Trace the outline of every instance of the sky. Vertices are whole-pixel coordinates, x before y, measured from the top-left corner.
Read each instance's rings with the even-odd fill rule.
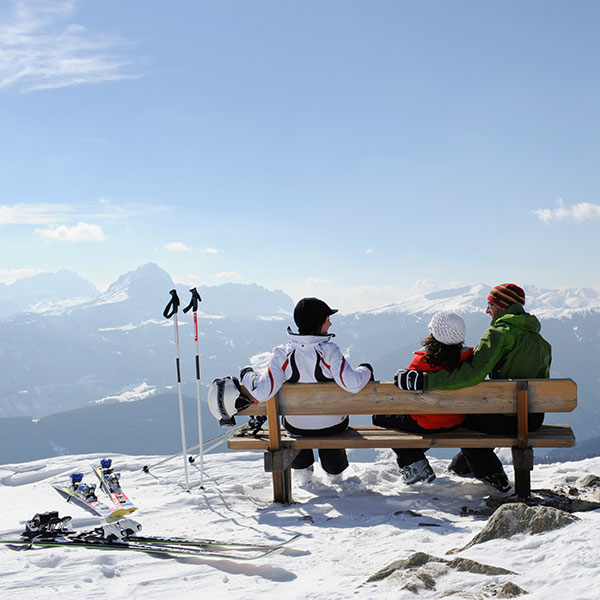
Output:
[[[344,312],[373,308],[412,293],[478,283],[515,282],[549,288],[600,287],[600,111],[600,4],[591,0],[518,2],[366,0],[161,1],[157,0],[2,0],[0,12],[0,283],[41,272],[74,270],[103,290],[122,273],[155,261],[179,283],[211,285],[231,281],[257,284],[287,292],[294,300],[316,294]]]

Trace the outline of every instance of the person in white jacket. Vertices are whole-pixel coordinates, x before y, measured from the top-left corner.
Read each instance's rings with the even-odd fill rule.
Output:
[[[257,401],[263,402],[272,397],[284,383],[308,383],[334,381],[347,392],[358,393],[373,377],[373,368],[365,362],[354,369],[345,358],[340,349],[331,339],[334,335],[327,332],[331,326],[330,316],[336,313],[338,309],[332,309],[322,300],[315,298],[302,298],[295,307],[294,320],[298,328],[298,333],[293,333],[289,327],[287,331],[289,342],[274,348],[268,367],[263,374],[256,373],[251,367],[245,367],[240,374],[241,382]],[[329,435],[342,432],[348,427],[349,419],[347,415],[297,415],[284,417],[283,426],[292,436],[310,436]],[[345,449],[319,449],[319,456],[323,469],[331,476],[339,475],[349,466]],[[309,481],[313,469],[314,457],[312,449],[303,449],[292,462],[291,468],[307,470],[301,475],[300,480]]]

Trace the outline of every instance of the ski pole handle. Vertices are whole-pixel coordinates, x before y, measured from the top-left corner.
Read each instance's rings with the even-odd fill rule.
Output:
[[[163,312],[163,316],[168,319],[178,312],[178,309],[180,305],[180,301],[176,290],[174,289],[170,291],[171,297],[170,301],[165,308]]]
[[[195,286],[190,291],[192,295],[189,305],[183,309],[183,312],[186,313],[191,309],[196,313],[198,309],[198,303],[202,301],[202,300]]]

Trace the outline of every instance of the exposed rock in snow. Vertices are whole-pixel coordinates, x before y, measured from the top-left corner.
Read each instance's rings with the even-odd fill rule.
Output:
[[[545,531],[559,529],[580,519],[576,516],[556,508],[545,506],[539,506],[531,507],[524,503],[519,502],[501,505],[492,516],[486,525],[462,550],[466,549],[476,544],[480,544],[490,540],[501,538],[509,538],[517,534],[529,531],[531,535]]]

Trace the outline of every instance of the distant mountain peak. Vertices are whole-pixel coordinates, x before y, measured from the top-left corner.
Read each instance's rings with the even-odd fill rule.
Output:
[[[154,263],[147,263],[137,268],[122,275],[114,282],[110,285],[104,293],[99,296],[94,304],[104,304],[121,302],[130,299],[142,300],[154,297],[161,293],[168,300],[168,291],[174,287],[173,280],[167,272]]]

